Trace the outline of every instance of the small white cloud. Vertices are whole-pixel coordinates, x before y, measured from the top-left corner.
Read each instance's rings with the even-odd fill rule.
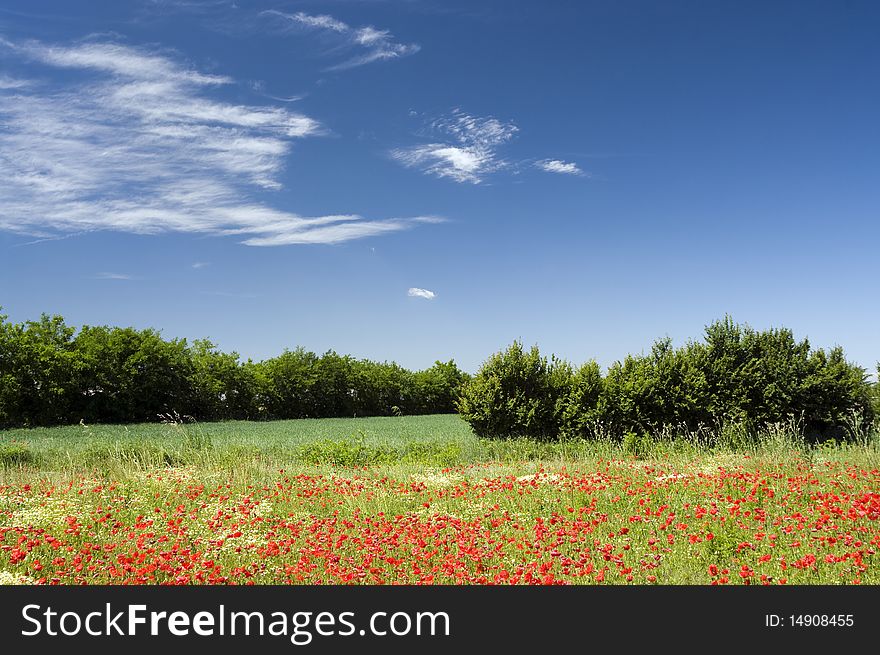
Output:
[[[338,32],[346,32],[350,30],[349,26],[343,22],[339,21],[328,15],[309,15],[303,12],[298,12],[293,15],[286,15],[274,10],[270,10],[265,13],[272,13],[284,16],[301,24],[308,27],[320,29],[325,29]]]
[[[487,172],[489,157],[484,153],[469,149],[443,144],[428,144],[405,149],[396,149],[391,151],[392,158],[409,168],[420,168],[423,172],[440,177],[448,177],[458,182],[470,182],[476,184],[480,183],[483,174]]]
[[[135,278],[128,274],[117,273],[111,272],[102,272],[94,276],[93,279],[106,280],[134,280]]]
[[[207,262],[193,262],[195,263],[191,264],[191,268],[195,269],[199,269],[207,267],[211,263]]]
[[[535,166],[546,172],[559,174],[563,174],[579,176],[585,175],[585,173],[577,164],[555,159],[546,159],[535,162]]]
[[[409,288],[407,294],[409,297],[413,297],[422,298],[427,300],[431,300],[435,298],[436,294],[432,291],[424,289],[418,288]]]

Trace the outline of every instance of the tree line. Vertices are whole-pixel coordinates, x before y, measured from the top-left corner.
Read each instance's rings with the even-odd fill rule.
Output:
[[[262,361],[242,360],[236,352],[224,353],[208,340],[164,339],[157,330],[98,326],[69,327],[61,316],[42,315],[39,320],[13,323],[0,313],[0,428],[79,423],[151,422],[173,413],[203,421],[410,415],[459,412],[479,437],[524,436],[543,439],[651,434],[666,430],[719,430],[732,424],[754,432],[777,422],[795,421],[808,433],[819,436],[841,436],[880,417],[880,383],[871,384],[864,369],[848,361],[841,348],[815,349],[785,328],[758,331],[725,318],[706,327],[704,338],[675,349],[668,338],[656,341],[648,354],[631,355],[611,365],[604,374],[595,360],[576,368],[558,357],[543,357],[536,345],[527,351],[519,341],[487,359],[474,377],[460,370],[453,361],[437,362],[426,370],[410,371],[394,363],[369,361],[329,351],[321,355],[298,348]]]
[[[452,362],[437,362],[429,369],[413,372],[393,363],[357,359],[330,351],[320,356],[299,348],[260,362],[242,360],[236,352],[224,353],[208,340],[164,339],[157,330],[84,325],[80,330],[66,324],[62,316],[43,315],[39,320],[13,324],[0,313],[0,427],[24,427],[79,423],[121,423],[158,421],[163,415],[176,414],[204,421],[239,419],[257,420],[448,413],[455,412],[461,384],[469,377]]]
[[[464,388],[458,407],[477,435],[485,437],[524,436],[541,439],[564,437],[593,438],[601,434],[619,438],[629,435],[654,435],[666,430],[717,435],[726,428],[734,427],[752,435],[774,424],[792,423],[813,439],[853,437],[880,415],[880,383],[870,384],[866,370],[846,360],[842,348],[813,349],[806,339],[798,341],[786,328],[757,331],[728,317],[706,327],[704,338],[674,349],[670,338],[657,340],[648,354],[631,355],[609,367],[604,376],[594,361],[577,368],[557,357],[544,358],[536,346],[527,351],[519,341],[489,358]]]

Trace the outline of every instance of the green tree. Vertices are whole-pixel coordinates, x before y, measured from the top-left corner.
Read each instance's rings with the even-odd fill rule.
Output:
[[[210,340],[195,340],[189,350],[192,365],[193,414],[201,420],[224,420],[235,419],[242,420],[263,418],[268,410],[265,404],[266,390],[258,367],[249,360],[242,363],[237,352],[223,353]]]
[[[479,437],[509,437],[524,436],[551,440],[559,435],[561,418],[559,410],[562,400],[569,390],[573,373],[569,363],[553,358],[549,361],[540,355],[537,345],[526,352],[519,341],[515,341],[511,346],[489,358],[475,375],[463,388],[458,404],[459,412]]]
[[[285,419],[319,417],[318,401],[315,395],[318,391],[317,385],[318,373],[318,356],[300,347],[292,351],[286,350],[280,356],[263,361],[257,367],[265,382],[266,411],[271,418]]]
[[[165,341],[157,331],[151,329],[141,330],[103,326],[84,326],[75,339],[75,345],[82,359],[78,384],[78,402],[70,419],[103,422],[155,421],[159,415],[175,412],[187,415],[194,410],[193,368],[185,339]]]
[[[446,362],[436,361],[432,367],[415,373],[413,377],[414,399],[412,413],[421,414],[430,414],[451,413],[456,411],[456,405],[463,386],[469,379],[468,374],[460,370],[452,359]]]
[[[62,317],[43,314],[39,320],[18,324],[8,323],[5,315],[0,315],[0,421],[6,425],[21,425],[26,426],[49,425],[66,421],[72,401],[72,380],[76,377],[80,362],[72,340],[75,329],[66,325]]]
[[[570,437],[590,438],[595,437],[602,420],[601,410],[598,404],[603,393],[604,383],[599,365],[593,360],[584,364],[573,373],[568,386],[568,392],[559,398],[557,409],[557,414],[560,424],[560,432],[563,436]]]

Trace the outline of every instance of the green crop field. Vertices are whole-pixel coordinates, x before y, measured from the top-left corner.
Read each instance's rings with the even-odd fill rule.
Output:
[[[783,426],[765,433],[752,440],[707,449],[697,435],[627,441],[569,439],[549,442],[530,439],[479,439],[457,415],[443,415],[341,419],[309,419],[263,422],[238,421],[203,423],[177,421],[129,425],[84,425],[0,431],[0,479],[9,481],[67,473],[121,474],[128,470],[186,466],[273,471],[280,467],[321,465],[346,467],[411,465],[449,467],[496,461],[511,463],[584,463],[605,459],[667,459],[686,460],[712,453],[797,456],[814,452],[837,458],[856,456],[867,463],[877,452],[879,439],[876,433],[860,444],[809,446]]]

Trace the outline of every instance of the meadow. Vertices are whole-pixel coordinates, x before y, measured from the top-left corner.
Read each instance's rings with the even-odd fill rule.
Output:
[[[0,432],[0,581],[15,584],[316,584],[880,584],[880,439],[875,431],[858,443],[810,445],[790,426],[776,426],[749,440],[732,438],[708,447],[697,435],[618,441],[609,439],[542,441],[526,439],[478,439],[456,414],[355,419],[313,419],[266,422],[187,423],[170,416],[166,423],[122,426],[84,425]]]

